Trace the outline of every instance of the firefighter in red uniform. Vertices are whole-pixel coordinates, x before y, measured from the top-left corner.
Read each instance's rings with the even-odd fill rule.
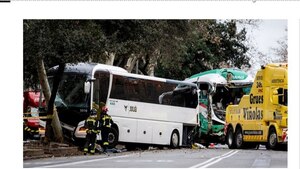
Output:
[[[107,114],[108,109],[105,105],[102,109],[101,115],[100,118],[101,133],[102,143],[103,152],[106,152],[109,145],[108,139],[108,135],[110,131],[112,123],[113,123],[113,121],[110,115]]]
[[[86,141],[84,147],[84,152],[85,156],[87,154],[89,149],[90,149],[90,153],[93,154],[95,153],[96,144],[97,134],[100,133],[100,128],[99,121],[97,121],[96,116],[96,111],[92,109],[91,114],[86,120],[85,123],[85,128],[87,128],[86,133]]]

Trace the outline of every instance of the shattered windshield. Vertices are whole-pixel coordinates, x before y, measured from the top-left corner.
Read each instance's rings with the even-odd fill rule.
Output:
[[[57,94],[55,100],[55,105],[59,107],[86,107],[87,105],[88,99],[88,95],[84,93],[84,83],[86,80],[86,75],[82,74],[65,74],[63,76],[59,86]],[[52,85],[53,77],[49,77],[49,80],[50,88],[52,88]]]

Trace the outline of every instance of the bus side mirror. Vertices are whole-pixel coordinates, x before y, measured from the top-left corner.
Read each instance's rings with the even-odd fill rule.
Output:
[[[84,93],[87,94],[90,92],[90,85],[91,85],[90,81],[86,81],[84,84]]]

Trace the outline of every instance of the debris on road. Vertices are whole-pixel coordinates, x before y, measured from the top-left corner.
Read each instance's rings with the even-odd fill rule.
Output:
[[[195,144],[192,144],[192,149],[206,149],[206,147],[201,144],[197,143],[193,143]]]

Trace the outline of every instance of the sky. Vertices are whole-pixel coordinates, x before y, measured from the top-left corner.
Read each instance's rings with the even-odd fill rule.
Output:
[[[258,24],[258,28],[250,29],[248,33],[248,37],[253,38],[253,41],[258,48],[258,50],[262,52],[267,54],[271,54],[272,53],[271,48],[278,46],[277,41],[287,36],[287,30],[286,32],[287,26],[287,20],[260,20],[260,23]]]
[[[278,58],[278,57],[274,52],[274,48],[278,48],[278,42],[279,40],[283,40],[287,36],[288,32],[286,31],[287,29],[287,25],[288,23],[286,19],[262,19],[257,22],[257,26],[246,25],[247,34],[247,38],[251,41],[249,45],[253,46],[257,51],[252,53],[251,48],[249,49],[251,53],[255,54],[250,58],[251,68],[248,72],[252,77],[254,77],[257,71],[263,63],[263,61],[261,57],[260,59],[258,54],[257,56],[257,52],[260,52],[271,58]],[[239,30],[241,27],[241,25],[238,25]]]

